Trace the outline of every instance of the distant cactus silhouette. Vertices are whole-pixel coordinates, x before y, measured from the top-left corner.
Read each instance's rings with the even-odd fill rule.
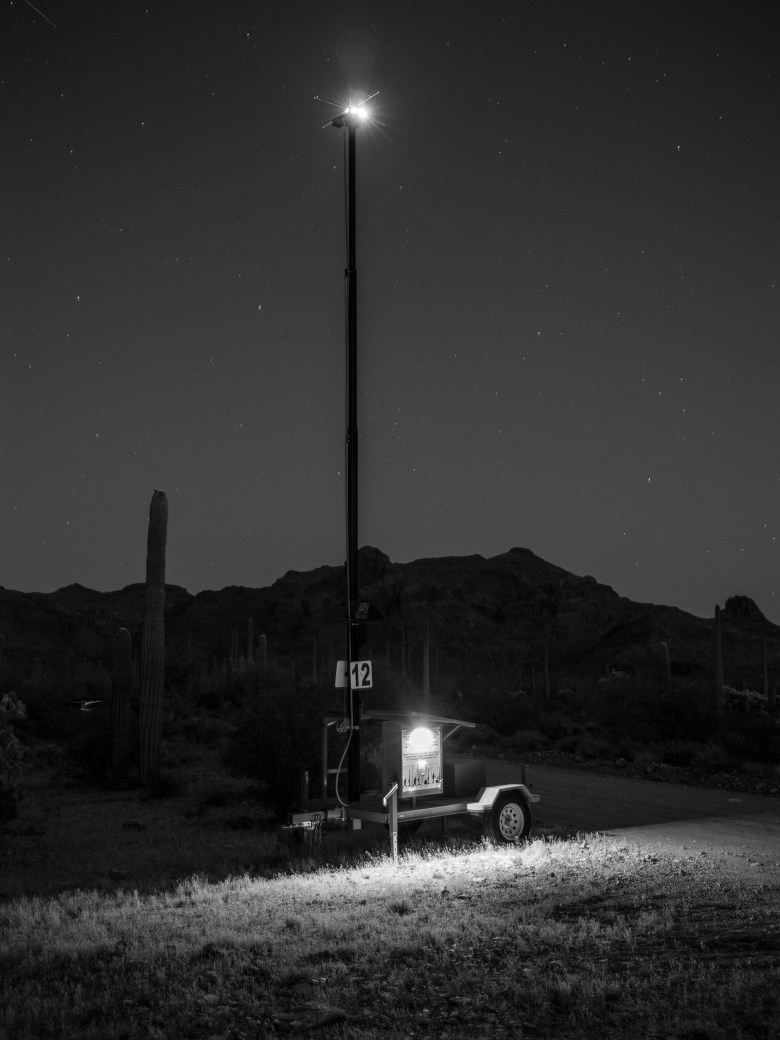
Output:
[[[129,747],[130,725],[130,708],[132,681],[131,635],[127,628],[120,628],[115,639],[112,679],[112,767],[117,770],[122,769],[127,765]]]
[[[155,787],[159,780],[165,662],[165,557],[168,511],[167,497],[164,492],[155,491],[150,505],[148,535],[146,573],[146,616],[143,630],[142,649],[142,676],[140,706],[140,730],[139,763],[141,785]]]
[[[658,666],[659,680],[662,686],[668,686],[671,679],[671,670],[669,649],[667,642],[661,641],[658,647]]]
[[[722,654],[722,623],[720,606],[716,605],[715,610],[715,675],[714,690],[715,712],[721,718],[725,711],[725,697]]]
[[[16,816],[19,794],[19,787],[23,754],[22,746],[13,730],[13,723],[26,717],[25,706],[14,692],[4,694],[0,701],[0,821]]]

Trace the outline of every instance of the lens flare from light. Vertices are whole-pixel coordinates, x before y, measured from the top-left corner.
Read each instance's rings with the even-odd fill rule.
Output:
[[[409,742],[409,750],[413,753],[429,748],[433,742],[434,738],[432,731],[426,727],[418,727],[410,733]]]

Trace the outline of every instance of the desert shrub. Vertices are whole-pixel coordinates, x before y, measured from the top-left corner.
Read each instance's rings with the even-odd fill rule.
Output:
[[[611,759],[615,757],[615,747],[613,742],[609,740],[586,736],[581,738],[578,742],[577,747],[577,751],[583,758],[592,760],[601,759]]]
[[[640,749],[634,756],[633,761],[634,766],[638,768],[646,771],[654,768],[658,762],[657,755],[652,752],[649,748]]]
[[[574,754],[577,750],[580,737],[575,734],[569,734],[559,739],[556,743],[556,749],[563,754]]]
[[[698,748],[692,759],[691,764],[694,768],[710,773],[717,773],[729,770],[732,765],[732,761],[725,749],[712,741]]]
[[[67,743],[78,740],[83,732],[85,718],[92,718],[92,714],[80,711],[80,702],[88,700],[96,700],[102,702],[96,711],[105,711],[110,704],[111,692],[92,684],[83,685],[71,683],[45,689],[28,685],[23,689],[30,734],[37,738]]]
[[[62,731],[59,722],[60,713],[52,702],[51,698],[43,695],[26,697],[26,702],[28,706],[28,722],[31,732],[37,737],[44,739],[51,739],[55,737],[61,737]]]
[[[99,785],[105,783],[111,769],[111,724],[110,711],[102,707],[90,712],[74,712],[79,721],[78,733],[68,746],[68,752],[82,777],[87,783]]]
[[[522,691],[513,691],[509,692],[493,688],[479,693],[475,698],[470,710],[465,717],[470,717],[479,724],[488,726],[502,733],[512,733],[524,726],[535,725],[539,712]]]
[[[664,742],[659,748],[658,753],[659,760],[671,766],[676,766],[685,767],[691,765],[701,746],[689,741],[673,741]]]
[[[0,702],[0,820],[16,816],[19,794],[19,788],[22,760],[24,756],[24,750],[14,730],[14,726],[23,721],[26,715],[25,707],[14,692],[4,694]]]
[[[536,729],[521,729],[510,737],[504,738],[503,745],[509,749],[523,751],[536,751],[543,750],[548,747],[549,743],[543,733]]]
[[[744,774],[754,777],[772,777],[775,771],[765,763],[749,760],[745,760],[741,762],[741,769]]]
[[[224,708],[225,698],[220,690],[214,687],[208,687],[198,691],[195,700],[195,707],[208,711],[218,711]]]
[[[168,694],[175,692],[182,693],[189,689],[191,682],[192,670],[190,666],[187,662],[178,662],[167,660],[165,668],[165,689]]]
[[[143,797],[147,800],[159,800],[169,798],[173,799],[181,796],[184,792],[184,787],[180,779],[173,773],[163,768],[152,786],[146,789]]]
[[[65,693],[29,688],[24,691],[30,730],[35,737],[46,739],[65,739],[75,734],[76,713],[69,708]]]
[[[636,743],[686,741],[705,741],[715,736],[718,724],[712,709],[712,695],[709,687],[690,683],[678,683],[669,691],[660,688],[654,683],[633,679],[623,679],[591,691],[590,703],[591,716],[604,732]]]
[[[220,718],[206,717],[199,715],[194,715],[189,718],[183,718],[178,722],[177,733],[194,742],[212,747],[227,736],[232,734],[232,726],[228,721]]]
[[[576,727],[572,719],[562,714],[557,713],[555,714],[540,714],[536,722],[536,727],[541,733],[547,741],[553,742],[558,741],[567,736],[575,732]]]
[[[626,762],[634,762],[636,754],[636,749],[629,741],[622,739],[623,740],[610,741],[611,750],[609,756],[614,760],[622,759]]]
[[[748,715],[739,710],[729,711],[720,741],[725,751],[733,757],[756,760],[771,763],[780,763],[780,729],[765,714],[756,712]]]
[[[485,755],[500,745],[503,734],[488,724],[477,725],[475,730],[466,730],[461,732],[460,736],[459,746],[468,750],[478,749]]]
[[[678,686],[666,697],[661,699],[658,706],[658,717],[653,731],[661,740],[705,742],[715,736],[718,726],[717,719],[713,711],[712,694],[708,686],[691,684]]]
[[[281,819],[285,818],[298,801],[303,771],[316,771],[321,755],[321,718],[324,713],[321,698],[316,691],[307,691],[306,695],[289,693],[263,697],[240,713],[224,745],[223,760],[234,773],[258,781],[261,795],[267,807]]]
[[[199,791],[195,809],[196,814],[201,814],[210,809],[217,809],[240,804],[256,798],[258,793],[256,783],[236,779],[231,781],[213,782]]]

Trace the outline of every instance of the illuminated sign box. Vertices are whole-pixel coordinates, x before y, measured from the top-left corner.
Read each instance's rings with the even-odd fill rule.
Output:
[[[402,728],[400,745],[401,761],[401,797],[413,797],[441,794],[443,790],[442,729],[440,725],[420,725],[413,728]]]

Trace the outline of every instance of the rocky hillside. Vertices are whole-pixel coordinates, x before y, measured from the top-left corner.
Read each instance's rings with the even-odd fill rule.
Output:
[[[639,677],[656,678],[668,652],[672,677],[705,678],[713,674],[714,624],[673,607],[632,602],[589,576],[577,576],[521,548],[487,559],[481,556],[430,558],[399,565],[375,548],[362,548],[360,555],[361,594],[382,618],[366,625],[366,651],[383,667],[420,682],[426,650],[432,682],[449,687],[476,681],[508,690],[540,684],[546,656],[553,683],[563,687],[604,676],[615,670]],[[295,666],[297,676],[329,681],[336,657],[342,656],[344,633],[344,569],[324,566],[308,572],[290,571],[268,588],[231,587],[192,595],[179,586],[167,587],[167,634],[169,666],[207,668],[229,656],[246,656],[250,631],[255,656],[264,635],[269,660],[285,667]],[[81,662],[111,662],[111,643],[119,626],[129,627],[138,646],[145,607],[144,584],[104,594],[75,584],[49,594],[16,592],[0,588],[0,634],[5,665],[17,672],[73,670]],[[722,608],[724,678],[729,685],[762,688],[762,631],[770,678],[780,663],[780,632],[747,597],[734,596]]]

